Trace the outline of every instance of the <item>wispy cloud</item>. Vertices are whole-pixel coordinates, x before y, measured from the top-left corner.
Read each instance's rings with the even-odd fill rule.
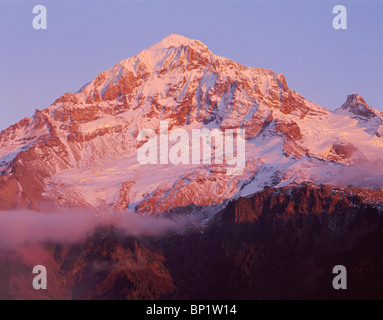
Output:
[[[85,209],[60,209],[50,211],[38,212],[30,210],[22,210],[4,211],[0,212],[0,247],[15,247],[28,244],[42,244],[47,242],[51,242],[65,244],[70,244],[82,241],[89,236],[99,227],[114,227],[123,234],[136,236],[143,235],[159,235],[168,232],[182,230],[191,220],[184,216],[175,216],[171,218],[152,216],[143,216],[131,213],[116,213],[108,212],[101,214]]]

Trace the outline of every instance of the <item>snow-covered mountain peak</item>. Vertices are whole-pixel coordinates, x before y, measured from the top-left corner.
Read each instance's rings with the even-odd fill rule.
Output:
[[[202,49],[207,49],[207,46],[200,41],[194,39],[190,39],[184,36],[176,34],[172,34],[162,39],[161,41],[147,49],[145,50],[152,51],[153,51],[161,49],[166,49],[172,47],[186,46],[190,46],[197,49],[204,48]]]
[[[349,94],[346,101],[338,110],[337,109],[338,113],[341,113],[341,111],[345,111],[356,115],[357,116],[369,118],[379,115],[380,112],[369,106],[364,99],[364,98],[357,94]]]
[[[216,70],[220,66],[227,63],[231,66],[237,65],[227,58],[217,56],[212,53],[205,44],[198,40],[190,39],[180,35],[171,34],[152,46],[143,50],[136,55],[123,60],[110,69],[101,73],[92,81],[80,89],[79,92],[86,96],[84,101],[88,98],[89,101],[98,100],[104,100],[105,93],[108,92],[106,96],[108,99],[111,91],[119,90],[119,94],[130,93],[130,89],[135,86],[141,84],[150,80],[151,87],[157,78],[162,78],[169,70],[170,77],[169,81],[180,81],[181,76],[194,69],[202,69],[210,68]],[[114,94],[110,95],[116,98]]]
[[[146,49],[143,50],[136,56],[125,60],[119,63],[127,69],[135,72],[137,71],[137,67],[140,63],[144,63],[148,72],[159,70],[167,61],[169,65],[171,60],[181,60],[183,55],[186,60],[198,58],[196,54],[191,56],[190,51],[191,49],[194,53],[212,60],[214,55],[209,51],[207,46],[198,40],[190,39],[180,35],[172,34],[163,39],[159,42]]]
[[[128,207],[139,212],[158,213],[192,204],[204,206],[219,205],[232,198],[251,194],[268,186],[308,181],[318,183],[335,181],[340,167],[372,161],[380,161],[383,148],[383,130],[381,112],[372,109],[359,95],[350,95],[345,104],[334,113],[309,101],[288,87],[285,77],[270,70],[243,66],[228,59],[214,55],[202,42],[177,35],[170,35],[151,47],[101,73],[92,81],[75,94],[65,93],[48,108],[37,112],[33,118],[21,121],[0,134],[0,185],[3,181],[12,197],[0,199],[0,208],[18,205],[35,206],[40,200],[57,201],[60,205],[77,206],[108,207],[122,210]],[[137,160],[138,134],[143,128],[159,132],[161,121],[167,121],[170,131],[181,128],[189,133],[194,129],[244,129],[246,136],[245,168],[242,175],[229,176],[223,166],[199,164],[187,165],[160,164],[140,165]]]
[[[363,128],[367,132],[372,135],[376,135],[378,137],[383,137],[383,112],[377,110],[368,105],[366,101],[362,97],[357,94],[348,95],[346,102],[340,107],[334,113],[338,115],[344,115],[356,120],[359,126]]]

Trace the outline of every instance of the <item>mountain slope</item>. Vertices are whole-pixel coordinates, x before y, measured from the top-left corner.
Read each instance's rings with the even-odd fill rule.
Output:
[[[215,56],[202,42],[177,35],[171,35],[157,44],[103,72],[74,94],[66,93],[55,101],[49,108],[36,112],[32,119],[24,119],[0,133],[0,209],[23,207],[38,208],[41,201],[53,201],[62,206],[83,206],[99,208],[125,209],[152,214],[159,214],[175,208],[194,204],[202,206],[219,205],[230,199],[253,194],[267,186],[284,186],[294,182],[301,183],[305,181],[343,185],[358,183],[365,187],[375,187],[380,184],[370,179],[357,179],[349,173],[369,162],[376,168],[382,168],[381,113],[367,106],[362,98],[356,95],[350,96],[342,108],[333,113],[305,99],[288,88],[285,77],[270,70],[245,67],[226,58]],[[227,164],[197,164],[183,165],[161,164],[140,164],[137,159],[137,150],[142,144],[137,138],[141,129],[152,129],[159,134],[160,121],[167,121],[170,130],[180,127],[190,133],[192,129],[245,129],[246,160],[243,172],[238,175],[226,175]]]
[[[35,247],[31,246],[14,253],[5,259],[0,258],[0,269],[3,276],[0,297],[6,299],[188,299],[196,300],[219,299],[383,299],[382,275],[383,253],[379,245],[383,240],[382,191],[369,192],[360,188],[334,188],[324,185],[303,184],[279,188],[268,188],[252,196],[232,201],[203,228],[195,227],[181,233],[172,233],[159,236],[129,237],[108,228],[99,229],[85,241],[71,245],[53,244]],[[48,290],[34,290],[31,284],[31,267],[42,262],[49,270],[49,281]],[[347,290],[334,290],[332,286],[333,277],[332,270],[335,265],[344,265],[347,269]]]

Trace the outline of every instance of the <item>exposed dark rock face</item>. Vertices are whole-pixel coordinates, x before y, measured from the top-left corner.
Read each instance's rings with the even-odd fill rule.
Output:
[[[0,294],[1,298],[15,298],[19,297],[55,299],[231,299],[383,299],[383,250],[383,218],[377,205],[369,204],[381,202],[382,192],[355,188],[337,189],[307,184],[276,189],[267,189],[248,198],[243,198],[232,202],[212,219],[205,228],[196,227],[182,233],[153,237],[125,237],[113,230],[99,230],[85,242],[72,246],[51,245],[33,250],[29,249],[2,260],[0,266],[5,289]],[[43,259],[50,273],[48,292],[34,292],[30,290],[31,266]],[[344,265],[348,272],[348,289],[337,291],[332,288],[333,268],[337,265]]]
[[[170,270],[174,270],[184,280],[175,283],[180,292],[190,291],[188,298],[204,299],[304,299],[383,298],[383,252],[379,249],[383,241],[383,219],[378,209],[364,203],[364,191],[355,189],[335,190],[325,186],[305,185],[297,188],[291,187],[280,190],[268,189],[249,198],[239,200],[230,204],[203,233],[169,239],[164,246],[164,251]],[[332,286],[332,268],[337,265],[344,265],[348,271],[348,290],[335,291]],[[171,243],[182,243],[182,247],[176,251]]]

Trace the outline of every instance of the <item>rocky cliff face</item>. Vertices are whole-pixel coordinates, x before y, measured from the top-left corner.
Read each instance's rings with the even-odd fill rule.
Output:
[[[380,137],[382,136],[383,130],[382,122],[383,118],[383,113],[369,106],[364,99],[356,94],[352,94],[347,97],[346,102],[338,109],[334,113],[341,114],[346,114],[353,118],[357,120],[360,125],[368,128],[369,133]]]
[[[382,240],[382,228],[381,205],[377,206],[369,202],[372,196],[378,204],[382,199],[382,193],[368,194],[363,190],[354,188],[344,189],[331,188],[321,185],[305,184],[276,189],[268,189],[248,198],[241,198],[229,204],[202,233],[197,231],[188,238],[177,236],[173,239],[169,239],[163,245],[170,269],[182,274],[181,279],[193,279],[185,282],[173,280],[182,288],[181,293],[192,288],[190,297],[199,299],[296,299],[383,298],[382,276],[379,270],[382,266],[383,256],[376,244]],[[346,266],[348,273],[348,290],[337,291],[332,288],[332,268],[338,264]],[[178,251],[171,245],[181,241],[183,249]]]
[[[306,299],[383,298],[382,274],[383,254],[376,244],[382,242],[383,221],[381,213],[383,196],[382,192],[369,193],[362,189],[354,188],[339,189],[321,185],[306,184],[276,189],[267,189],[248,198],[242,198],[232,202],[203,228],[195,227],[179,233],[153,237],[126,237],[112,229],[101,229],[85,241],[76,245],[51,245],[44,248],[29,248],[2,261],[1,268],[5,290],[0,291],[3,298],[130,299]],[[51,271],[48,280],[50,284],[47,292],[30,290],[31,266],[37,261],[43,261]],[[348,273],[348,290],[337,291],[332,288],[332,268],[338,264],[346,266]]]

